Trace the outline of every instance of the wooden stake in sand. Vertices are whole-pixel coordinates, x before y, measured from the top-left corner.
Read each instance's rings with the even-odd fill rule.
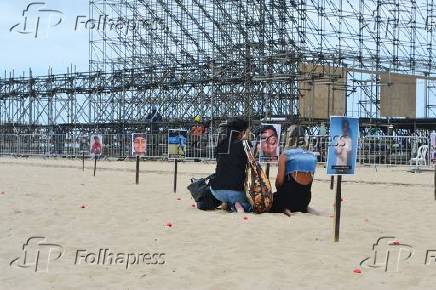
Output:
[[[175,158],[174,163],[174,193],[176,193],[177,187],[177,176],[178,164],[178,160],[179,159]]]
[[[95,178],[96,174],[96,168],[98,156],[96,153],[94,160],[94,171],[93,175]]]
[[[340,224],[341,206],[341,199],[342,201],[341,192],[341,186],[342,176],[340,175],[337,176],[336,191],[335,210],[335,220],[334,237],[334,241],[337,242],[339,241]]]
[[[136,184],[139,184],[139,170],[140,156],[138,156],[140,155],[136,156]]]
[[[82,155],[82,171],[86,170],[85,169],[85,153],[83,150]]]
[[[333,190],[334,188],[334,176],[331,176],[330,186],[330,190]]]

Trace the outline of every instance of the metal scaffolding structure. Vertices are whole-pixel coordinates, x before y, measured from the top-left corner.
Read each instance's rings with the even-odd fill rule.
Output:
[[[423,97],[423,109],[426,118],[436,117],[436,72],[435,68],[436,42],[436,0],[112,0],[89,0],[89,15],[89,72],[76,72],[71,69],[65,74],[49,74],[41,77],[5,75],[0,81],[0,124],[6,127],[24,127],[31,131],[37,128],[62,126],[72,128],[132,128],[144,123],[152,108],[156,108],[166,122],[180,122],[190,120],[196,115],[212,120],[233,116],[243,115],[254,121],[267,117],[284,117],[290,122],[301,121],[299,102],[303,93],[300,85],[302,81],[320,81],[325,84],[335,84],[337,77],[328,70],[307,72],[301,72],[301,65],[310,64],[328,68],[344,68],[346,72],[346,83],[334,89],[344,91],[346,115],[374,119],[380,119],[380,107],[381,73],[394,73],[415,76],[423,82],[419,92]]]

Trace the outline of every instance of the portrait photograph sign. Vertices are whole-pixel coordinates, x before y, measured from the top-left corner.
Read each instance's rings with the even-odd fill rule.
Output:
[[[357,118],[332,116],[330,119],[330,127],[329,142],[327,162],[327,175],[351,175],[355,174],[357,155],[359,131],[359,119]]]
[[[168,158],[171,159],[184,159],[186,155],[187,143],[187,130],[175,129],[170,129],[168,133]]]
[[[90,137],[90,150],[91,154],[98,156],[102,154],[103,150],[103,145],[104,147],[103,140],[103,136],[99,134],[92,134]]]
[[[280,146],[281,124],[261,124],[259,135],[260,140],[258,149],[259,155],[259,160],[261,163],[265,163],[278,162],[278,158],[280,153]]]
[[[143,133],[133,133],[132,136],[132,156],[145,156],[146,154],[147,142],[146,135]]]
[[[90,140],[88,135],[84,135],[80,136],[79,144],[80,148],[80,152],[89,152],[90,146],[89,142]]]
[[[436,132],[434,132],[430,134],[430,148],[431,146],[430,154],[431,160],[432,162],[436,162]]]

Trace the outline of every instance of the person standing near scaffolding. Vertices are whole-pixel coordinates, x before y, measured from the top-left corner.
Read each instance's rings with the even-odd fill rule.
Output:
[[[156,123],[162,122],[162,117],[158,110],[157,110],[156,106],[153,105],[151,108],[151,112],[146,116],[146,120],[149,125],[150,123],[150,130],[152,134],[158,133],[159,132],[159,128]]]
[[[199,146],[200,148],[201,138],[205,131],[204,125],[202,124],[202,120],[200,116],[198,115],[194,117],[194,124],[191,128],[190,132],[192,143],[192,147],[198,149]]]

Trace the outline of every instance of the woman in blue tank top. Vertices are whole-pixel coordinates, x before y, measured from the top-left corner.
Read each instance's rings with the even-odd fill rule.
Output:
[[[311,188],[316,167],[317,160],[315,155],[311,152],[306,150],[306,143],[304,138],[305,134],[304,129],[298,126],[291,126],[287,131],[285,151],[279,156],[278,172],[275,184],[277,191],[274,195],[271,212],[277,212],[284,213],[288,215],[292,212],[307,212],[309,204],[311,200]]]

